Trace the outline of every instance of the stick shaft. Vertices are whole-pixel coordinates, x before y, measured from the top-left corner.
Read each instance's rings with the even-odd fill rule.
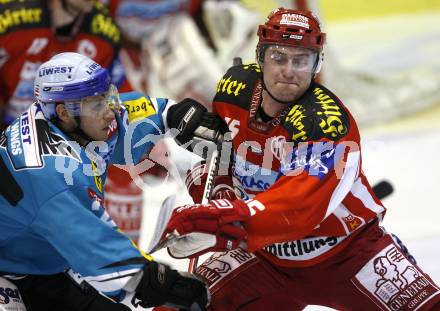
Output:
[[[201,204],[207,204],[211,197],[213,186],[214,188],[214,180],[218,172],[219,166],[219,144],[213,152],[211,156],[208,168],[207,178]],[[198,261],[198,256],[190,259],[188,270],[190,273],[194,272],[197,267]]]

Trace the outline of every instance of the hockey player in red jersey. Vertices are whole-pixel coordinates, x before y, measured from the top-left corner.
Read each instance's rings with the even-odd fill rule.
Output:
[[[3,114],[1,121],[4,127],[26,110],[34,100],[32,86],[36,70],[40,64],[49,59],[55,54],[66,51],[74,51],[90,57],[103,66],[110,70],[113,82],[118,86],[121,91],[130,91],[131,87],[126,78],[124,70],[119,60],[120,36],[120,31],[103,6],[92,1],[53,0],[47,1],[8,1],[0,6],[0,15],[3,25],[0,31],[0,89]]]
[[[259,40],[256,51],[258,64],[233,65],[218,83],[213,109],[228,125],[232,138],[232,167],[230,176],[218,176],[213,200],[206,204],[187,205],[174,209],[162,239],[178,238],[168,249],[173,257],[194,257],[209,251],[217,252],[196,269],[196,273],[209,284],[212,295],[211,310],[300,310],[309,305],[322,305],[341,310],[440,310],[440,290],[430,277],[421,270],[402,245],[397,243],[379,224],[385,213],[385,208],[373,192],[362,170],[360,135],[355,120],[339,98],[325,87],[313,80],[321,67],[326,34],[322,32],[318,20],[311,12],[279,8],[271,13],[264,24],[259,26]],[[205,185],[196,182],[207,177],[199,167],[188,176],[188,189],[195,202],[199,202]],[[222,153],[227,149],[228,144],[223,144]]]

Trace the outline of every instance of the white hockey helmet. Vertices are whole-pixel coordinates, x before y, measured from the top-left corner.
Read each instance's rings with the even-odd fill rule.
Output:
[[[111,84],[110,77],[107,70],[91,59],[81,54],[72,52],[64,52],[56,55],[39,67],[34,83],[34,94],[46,118],[51,119],[57,116],[55,108],[57,103],[64,103],[69,111],[73,116],[79,116],[82,110],[81,105],[87,103],[87,98],[91,96],[103,95],[103,99],[113,108],[120,103],[116,87]]]

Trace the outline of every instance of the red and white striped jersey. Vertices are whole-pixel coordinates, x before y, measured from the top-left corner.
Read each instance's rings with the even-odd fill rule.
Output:
[[[290,104],[274,119],[264,123],[258,116],[263,92],[260,69],[255,63],[231,67],[218,83],[213,108],[226,122],[232,134],[233,181],[237,192],[250,206],[253,216],[244,225],[248,233],[248,247],[251,252],[258,251],[275,264],[286,266],[309,266],[321,261],[342,250],[346,245],[366,223],[383,217],[385,209],[373,192],[362,171],[360,139],[358,128],[351,114],[336,96],[322,85],[313,82],[304,95]]]

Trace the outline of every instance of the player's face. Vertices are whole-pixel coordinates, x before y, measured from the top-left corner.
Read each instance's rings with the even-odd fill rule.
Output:
[[[87,98],[87,102],[82,103],[81,108],[81,128],[85,134],[91,138],[96,141],[104,141],[108,138],[108,134],[110,130],[110,126],[112,123],[115,117],[114,111],[111,106],[108,105],[107,99],[103,96],[99,95],[100,96],[92,96]]]
[[[93,6],[93,0],[67,0],[67,5],[72,9],[79,12],[89,12],[92,10]]]
[[[264,55],[263,70],[264,81],[267,88],[272,95],[277,99],[284,101],[291,101],[296,99],[302,95],[307,89],[311,82],[317,58],[317,53],[312,50],[300,47],[284,46],[272,45],[267,48]]]

